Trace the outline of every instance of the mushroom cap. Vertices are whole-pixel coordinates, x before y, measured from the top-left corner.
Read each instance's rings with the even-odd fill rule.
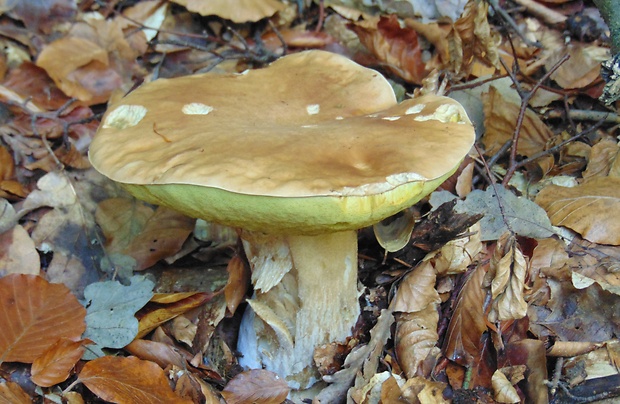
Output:
[[[191,216],[251,230],[288,234],[314,234],[360,228],[377,222],[413,204],[429,193],[454,172],[475,141],[474,129],[459,103],[449,98],[431,95],[397,103],[390,84],[378,72],[363,67],[342,56],[322,51],[308,51],[283,57],[265,68],[238,74],[207,74],[157,80],[142,86],[108,109],[88,152],[91,162],[98,171],[121,184],[138,198],[175,209]]]

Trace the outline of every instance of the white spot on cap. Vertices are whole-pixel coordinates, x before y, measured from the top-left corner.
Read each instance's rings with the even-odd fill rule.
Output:
[[[115,128],[120,130],[137,125],[142,120],[148,111],[144,106],[138,105],[121,105],[108,114],[102,126],[104,128]]]
[[[210,106],[200,103],[188,103],[190,104],[186,104],[182,107],[182,111],[184,114],[191,115],[206,115],[213,111],[214,107]]]
[[[315,115],[319,113],[320,111],[320,105],[318,104],[311,104],[306,107],[306,108],[308,115]]]
[[[419,113],[424,109],[426,105],[424,104],[419,104],[408,108],[405,113],[407,115],[415,114]]]
[[[388,116],[386,117],[382,117],[381,119],[389,121],[396,121],[400,119],[400,116]]]
[[[336,116],[335,119],[338,120],[342,120],[345,119],[341,116]]]
[[[303,125],[300,127],[305,128],[314,128],[318,126],[319,125],[312,124],[310,125]]]
[[[461,109],[457,106],[453,104],[445,104],[438,107],[434,113],[430,115],[421,115],[414,118],[414,120],[419,121],[437,120],[443,123],[451,122],[456,123],[463,121],[461,114]]]

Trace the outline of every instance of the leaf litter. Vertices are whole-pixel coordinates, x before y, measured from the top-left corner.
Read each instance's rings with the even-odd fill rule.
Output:
[[[326,385],[315,393],[313,402],[448,402],[466,397],[493,402],[544,402],[578,396],[593,398],[587,389],[593,381],[617,387],[620,274],[618,195],[620,171],[616,110],[604,108],[597,99],[604,85],[598,66],[609,56],[609,43],[585,32],[564,32],[553,24],[568,24],[560,3],[524,3],[521,12],[508,14],[495,2],[493,19],[485,2],[340,1],[294,2],[251,0],[200,5],[181,1],[91,2],[27,1],[4,4],[0,64],[0,293],[2,301],[0,359],[4,380],[0,385],[0,401],[29,402],[39,394],[59,399],[156,402],[281,402],[295,398],[280,377],[265,371],[240,369],[234,349],[239,319],[251,292],[249,267],[235,242],[235,232],[205,233],[205,225],[166,209],[137,202],[91,169],[86,154],[106,105],[145,81],[206,71],[236,73],[263,66],[284,54],[312,47],[341,53],[386,75],[403,94],[430,91],[468,94],[466,105],[481,137],[464,170],[416,208],[416,227],[427,229],[423,243],[399,241],[400,251],[383,251],[370,231],[359,232],[362,315],[350,338],[314,352]],[[424,212],[456,198],[452,214],[441,211],[428,226]],[[597,24],[604,24],[590,6],[570,4]],[[462,216],[483,217],[478,224],[451,229]],[[30,369],[30,380],[45,389],[33,391],[15,370]],[[499,17],[514,25],[511,35],[496,30]]]

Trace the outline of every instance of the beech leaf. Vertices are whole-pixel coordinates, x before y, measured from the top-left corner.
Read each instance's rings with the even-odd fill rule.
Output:
[[[121,357],[106,356],[87,362],[79,375],[79,380],[91,391],[104,400],[115,403],[139,403],[143,404],[192,403],[192,401],[183,399],[175,394],[170,387],[163,370],[156,363],[141,360],[135,357]]]
[[[536,202],[546,210],[553,225],[567,227],[577,232],[589,241],[603,244],[620,245],[620,216],[610,213],[620,211],[620,178],[612,177],[593,177],[580,185],[570,188],[552,185],[546,187],[537,195]]]
[[[285,400],[290,390],[286,381],[274,373],[263,369],[253,369],[239,374],[230,380],[222,392],[222,394],[228,404],[242,404],[246,403],[267,404],[280,404]]]
[[[52,346],[41,356],[34,360],[31,371],[31,380],[36,384],[43,387],[50,387],[65,381],[70,375],[71,371],[77,362],[82,356],[85,350],[83,341],[73,341],[63,337]]]
[[[86,311],[71,293],[67,287],[61,284],[51,284],[41,277],[32,275],[12,274],[0,279],[0,331],[0,363],[14,361],[18,362],[31,363],[39,357],[59,339],[64,337],[74,340],[79,339],[85,328],[84,318]]]

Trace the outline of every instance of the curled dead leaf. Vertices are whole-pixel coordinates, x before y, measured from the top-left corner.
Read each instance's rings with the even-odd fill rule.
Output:
[[[537,196],[536,203],[546,210],[553,225],[567,227],[579,233],[586,239],[590,241],[603,244],[620,245],[620,217],[609,212],[618,212],[620,208],[620,178],[612,177],[594,177],[575,187],[570,188],[553,185],[545,187]]]

